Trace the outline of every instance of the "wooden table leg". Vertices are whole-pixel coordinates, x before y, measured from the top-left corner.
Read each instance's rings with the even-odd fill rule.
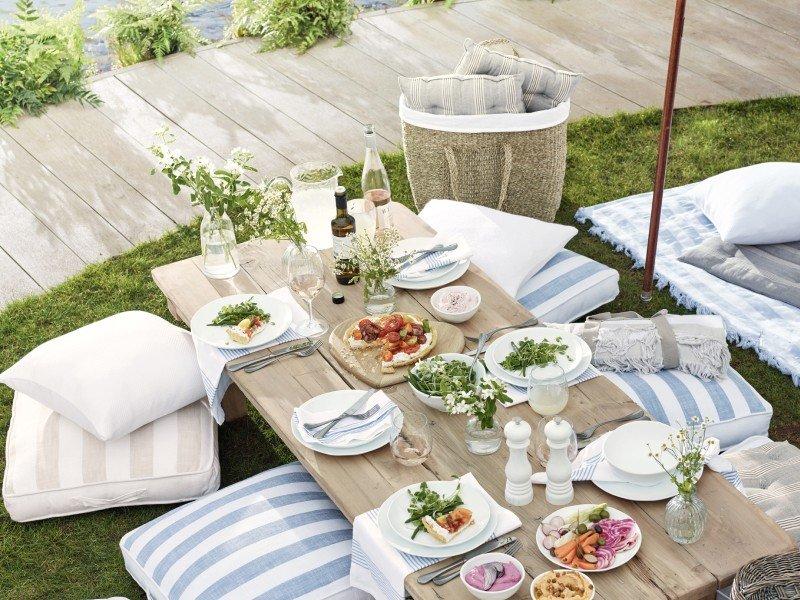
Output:
[[[234,421],[247,415],[246,398],[237,385],[232,384],[226,392],[222,400],[222,405],[225,415],[225,422]]]

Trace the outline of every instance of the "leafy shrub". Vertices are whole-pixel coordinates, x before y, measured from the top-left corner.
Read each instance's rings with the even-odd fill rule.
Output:
[[[408,0],[406,3],[407,6],[414,6],[419,5],[432,4],[440,0]],[[454,4],[455,0],[444,0],[444,5],[449,8]]]
[[[86,87],[86,80],[92,69],[92,62],[83,54],[84,36],[79,22],[84,5],[78,0],[72,10],[59,17],[37,11],[33,6],[33,0],[18,0],[16,17],[13,23],[0,26],[0,125],[13,125],[23,113],[39,115],[45,111],[47,106],[74,98],[91,105],[99,105],[100,99]]]
[[[231,34],[237,37],[261,37],[263,41],[262,50],[271,50],[284,47],[295,47],[302,53],[314,45],[318,40],[331,36],[342,38],[350,33],[350,25],[358,11],[351,0],[233,0]]]
[[[193,54],[197,46],[207,43],[196,28],[184,23],[189,13],[205,3],[201,0],[127,0],[118,6],[101,8],[95,15],[97,19],[96,33],[105,39],[120,65],[126,66],[154,58],[160,60],[165,56],[182,51]]]

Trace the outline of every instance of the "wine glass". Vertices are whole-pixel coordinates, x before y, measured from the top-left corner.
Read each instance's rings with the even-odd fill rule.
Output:
[[[323,335],[328,329],[328,323],[322,319],[315,318],[313,310],[313,300],[324,286],[325,273],[322,259],[318,250],[312,246],[306,246],[291,255],[287,262],[287,270],[291,289],[308,304],[308,320],[294,329],[299,334],[306,337],[317,337]]]
[[[559,413],[566,407],[569,396],[568,386],[564,371],[559,365],[554,365],[558,371],[555,376],[543,377],[543,368],[531,367],[528,377],[528,383],[527,396],[530,407],[538,414],[544,416],[551,416]]]
[[[544,427],[553,419],[550,417],[543,417],[538,424],[534,436],[534,449],[537,458],[542,467],[546,467],[549,457],[550,449],[547,443],[547,438],[544,432]],[[574,461],[579,452],[577,438],[571,421],[565,417],[561,417],[573,430],[567,450],[567,457],[570,462]]]
[[[431,453],[433,441],[430,422],[424,413],[410,411],[403,413],[399,409],[394,411],[392,418],[390,449],[395,459],[404,466],[415,466],[424,463]]]
[[[376,209],[373,203],[362,198],[348,201],[348,211],[355,221],[356,234],[367,233],[370,237],[374,237],[376,226]]]

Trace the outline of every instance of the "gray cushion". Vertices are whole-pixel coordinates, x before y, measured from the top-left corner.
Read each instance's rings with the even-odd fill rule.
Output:
[[[679,257],[680,261],[697,267],[723,280],[763,295],[800,308],[800,242],[754,246],[724,243],[719,236],[711,236],[699,245],[691,248]]]
[[[399,78],[400,87],[408,107],[414,110],[435,114],[448,115],[472,115],[510,113],[524,113],[525,109],[522,98],[522,75],[489,76],[483,75],[444,75],[432,77]]]
[[[582,75],[567,71],[557,70],[532,60],[502,53],[467,39],[465,43],[465,53],[453,72],[464,75],[479,74],[498,76],[512,74],[523,74],[522,90],[525,107],[528,112],[550,109],[570,98]]]

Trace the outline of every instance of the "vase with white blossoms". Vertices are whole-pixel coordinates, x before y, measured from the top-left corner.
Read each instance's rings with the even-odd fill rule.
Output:
[[[511,398],[507,395],[505,385],[497,379],[489,377],[485,377],[479,381],[465,380],[443,397],[445,408],[450,414],[464,414],[469,416],[466,426],[465,435],[465,441],[468,451],[474,454],[483,455],[492,454],[500,448],[503,437],[503,429],[495,418],[498,402],[506,404],[511,402]]]

